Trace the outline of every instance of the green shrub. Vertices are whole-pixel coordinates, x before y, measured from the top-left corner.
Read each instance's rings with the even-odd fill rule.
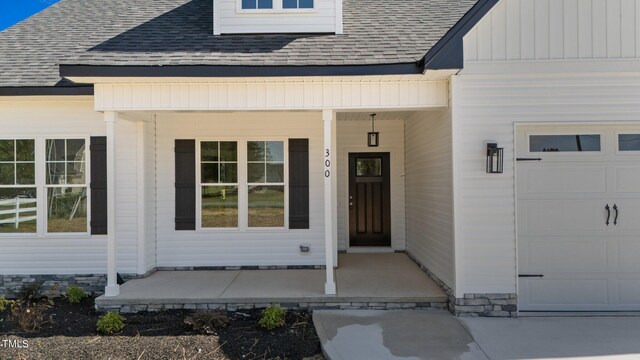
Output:
[[[67,288],[67,289],[65,297],[68,302],[73,304],[77,304],[81,302],[83,299],[87,298],[87,295],[83,289],[77,286],[73,285],[72,285]]]
[[[285,325],[285,320],[286,310],[277,305],[272,305],[262,311],[262,316],[259,322],[261,326],[269,330],[272,330],[279,327]]]
[[[97,323],[97,330],[105,334],[113,334],[119,332],[123,330],[125,326],[124,322],[125,318],[117,312],[107,312],[106,314],[102,315],[99,319]]]
[[[0,312],[7,310],[11,306],[12,302],[13,301],[5,299],[2,297],[0,297]]]
[[[225,327],[229,324],[229,318],[224,312],[220,311],[197,311],[191,315],[186,317],[184,321],[186,324],[191,325],[196,332],[203,334],[211,334],[215,333],[215,331]]]

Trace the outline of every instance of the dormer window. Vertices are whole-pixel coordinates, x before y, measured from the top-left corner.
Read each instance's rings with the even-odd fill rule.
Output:
[[[242,0],[242,10],[263,9],[273,9],[273,0]]]
[[[283,0],[283,9],[313,9],[314,5],[314,0]]]

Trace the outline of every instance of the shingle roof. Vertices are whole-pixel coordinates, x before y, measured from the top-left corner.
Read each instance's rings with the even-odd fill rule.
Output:
[[[42,12],[0,33],[0,87],[49,86],[65,86],[73,84],[59,77],[59,64],[152,66],[157,65],[232,65],[277,66],[389,64],[418,62],[437,41],[471,9],[478,0],[343,0],[344,35],[305,34],[237,35],[213,36],[213,0],[62,0]]]

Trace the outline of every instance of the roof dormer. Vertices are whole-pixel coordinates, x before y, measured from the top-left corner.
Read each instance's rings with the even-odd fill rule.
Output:
[[[215,35],[225,34],[272,33],[329,33],[342,34],[342,0],[213,0],[214,12],[213,26]]]

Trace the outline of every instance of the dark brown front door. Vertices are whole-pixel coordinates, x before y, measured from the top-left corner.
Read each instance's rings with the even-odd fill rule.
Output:
[[[350,246],[390,246],[391,240],[390,223],[390,198],[389,153],[349,153],[349,203],[350,225]]]

